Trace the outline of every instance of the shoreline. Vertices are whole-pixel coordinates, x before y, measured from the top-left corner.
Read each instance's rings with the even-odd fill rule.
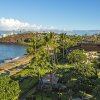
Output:
[[[27,46],[29,45],[26,43],[19,43],[7,42],[0,42],[0,44],[5,44],[6,45],[7,44],[14,45]]]
[[[12,58],[1,60],[0,66],[4,65],[4,64],[12,62],[24,56],[25,55],[21,56],[20,56]]]
[[[8,47],[9,45],[12,46],[14,45],[15,46],[24,46],[23,50],[24,54],[23,52],[22,55],[18,55],[14,57],[14,56],[13,54],[10,58],[9,56],[2,59],[0,59],[0,67],[5,64],[11,62],[13,62],[15,60],[22,58],[22,57],[27,55],[26,52],[26,50],[27,46],[23,44],[23,45],[22,44],[14,43],[2,43],[0,42],[1,47],[3,44],[6,48],[6,44]],[[0,53],[2,53],[2,48],[1,51]],[[6,49],[5,47],[4,49]],[[13,52],[13,51],[12,50],[12,52]]]
[[[3,73],[5,73],[5,71],[9,71],[17,66],[18,66],[29,63],[32,57],[33,56],[24,55],[22,56],[17,59],[13,60],[10,62],[5,63],[1,65],[0,66],[0,74]],[[19,69],[15,69],[15,71],[14,69],[15,73],[19,71],[16,71]]]

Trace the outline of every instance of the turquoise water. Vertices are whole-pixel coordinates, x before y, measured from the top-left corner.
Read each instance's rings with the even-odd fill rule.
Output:
[[[0,44],[0,63],[4,63],[4,61],[10,59],[22,56],[26,53],[26,46],[13,44]]]

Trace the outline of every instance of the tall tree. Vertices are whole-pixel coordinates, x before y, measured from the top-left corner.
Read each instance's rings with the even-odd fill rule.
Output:
[[[66,37],[66,33],[62,33],[60,36],[60,40],[61,44],[60,42],[62,50],[61,53],[62,51],[62,58],[63,56],[62,61],[64,64],[64,59],[65,49],[65,45]]]

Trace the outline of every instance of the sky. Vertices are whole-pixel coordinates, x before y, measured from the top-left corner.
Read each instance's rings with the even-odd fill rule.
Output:
[[[26,28],[27,29],[38,29],[36,30],[45,29],[54,29],[73,30],[100,30],[100,0],[0,0],[0,30],[15,30],[20,28],[22,29]]]

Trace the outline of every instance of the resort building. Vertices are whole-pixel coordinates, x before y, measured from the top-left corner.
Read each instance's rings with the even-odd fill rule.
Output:
[[[1,38],[5,37],[10,36],[18,33],[14,33],[12,32],[10,33],[4,34],[0,34],[0,38]]]
[[[90,42],[81,42],[76,44],[78,45],[68,48],[68,51],[73,51],[71,50],[78,49],[83,50],[88,52],[92,51],[90,52],[100,52],[100,43],[96,43],[92,42],[88,41]]]
[[[78,43],[77,46],[78,48],[86,51],[91,51],[100,52],[100,43],[87,42],[80,42],[82,43]]]
[[[100,57],[100,43],[96,43],[89,41],[90,42],[85,42],[77,43],[77,45],[72,47],[68,48],[69,51],[71,51],[75,49],[78,49],[86,51],[87,58],[89,61],[98,60]]]

